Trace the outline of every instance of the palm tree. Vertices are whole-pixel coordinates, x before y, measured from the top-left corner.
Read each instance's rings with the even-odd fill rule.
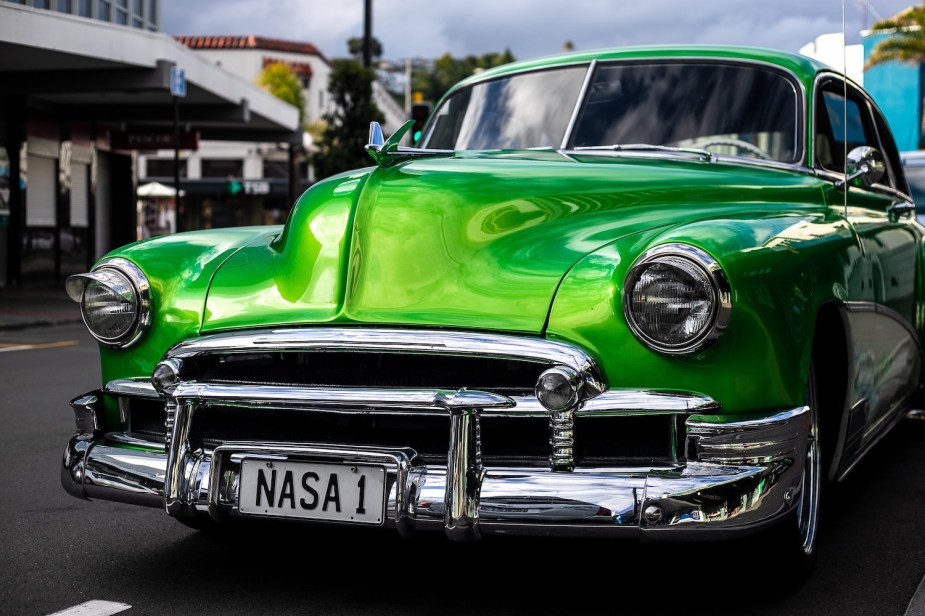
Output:
[[[925,61],[925,2],[918,6],[909,8],[894,17],[876,22],[871,29],[875,31],[892,31],[891,35],[879,41],[874,47],[865,65],[865,70],[882,63],[897,61],[920,67]],[[925,114],[920,113],[919,148],[925,147],[922,137],[925,133]],[[925,109],[925,101],[922,101],[920,109]]]
[[[879,64],[891,61],[898,61],[916,65],[922,64],[925,60],[925,3],[918,6],[910,8],[891,18],[879,21],[873,25],[872,30],[877,31],[893,30],[892,35],[885,38],[877,43],[871,53],[865,65],[865,70]]]

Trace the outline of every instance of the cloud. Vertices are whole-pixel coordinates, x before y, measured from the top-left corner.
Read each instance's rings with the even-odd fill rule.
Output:
[[[695,4],[687,0],[654,0],[635,2],[614,0],[469,0],[465,3],[424,0],[373,0],[373,33],[383,44],[386,58],[424,57],[433,58],[448,52],[457,56],[510,49],[521,59],[556,53],[568,39],[579,49],[648,44],[747,44],[795,51],[819,35],[841,30],[841,3],[837,1],[812,2],[805,0],[712,0]],[[229,0],[219,3],[209,0],[162,0],[162,30],[171,34],[253,34],[312,42],[331,57],[346,56],[346,39],[363,34],[363,0]],[[909,6],[910,0],[881,0],[870,5],[868,23],[864,24],[863,2],[846,0],[848,42],[858,42],[860,32],[877,16],[890,16]]]

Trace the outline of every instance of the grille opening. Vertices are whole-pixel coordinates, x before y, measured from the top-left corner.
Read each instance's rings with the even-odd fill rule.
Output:
[[[679,447],[676,425],[677,415],[637,415],[617,417],[577,417],[575,424],[575,466],[593,467],[616,465],[677,464]]]
[[[361,352],[328,352],[312,351],[247,354],[207,355],[196,358],[198,380],[205,382],[344,387],[377,387],[457,389],[464,388],[487,391],[509,395],[525,395],[533,392],[538,377],[550,365],[526,361],[480,357]]]
[[[166,412],[164,400],[140,398],[128,398],[128,432],[163,438],[166,432],[165,423]]]
[[[442,465],[446,463],[449,446],[450,416],[413,416],[383,413],[367,414],[341,414],[295,410],[253,409],[213,406],[196,409],[191,427],[191,439],[213,448],[227,441],[308,442],[362,446],[410,447],[423,456],[427,464]],[[481,417],[482,457],[485,466],[546,466],[549,458],[548,420],[542,418],[521,418]]]

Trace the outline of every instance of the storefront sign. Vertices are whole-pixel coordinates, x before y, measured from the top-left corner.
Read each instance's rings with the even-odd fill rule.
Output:
[[[115,150],[149,150],[174,149],[174,133],[170,131],[111,131],[110,136],[110,147]],[[199,142],[199,133],[195,131],[181,131],[179,135],[179,148],[186,150],[197,150]]]

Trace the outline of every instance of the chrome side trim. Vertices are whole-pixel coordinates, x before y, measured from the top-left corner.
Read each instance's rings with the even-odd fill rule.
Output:
[[[422,410],[445,411],[458,408],[488,408],[501,409],[514,407],[515,402],[507,397],[486,392],[465,390],[433,390],[374,388],[327,388],[317,387],[209,384],[190,382],[179,384],[172,394],[177,401],[194,401],[199,404],[265,408],[322,408],[340,412],[371,412],[384,410],[418,414]]]

